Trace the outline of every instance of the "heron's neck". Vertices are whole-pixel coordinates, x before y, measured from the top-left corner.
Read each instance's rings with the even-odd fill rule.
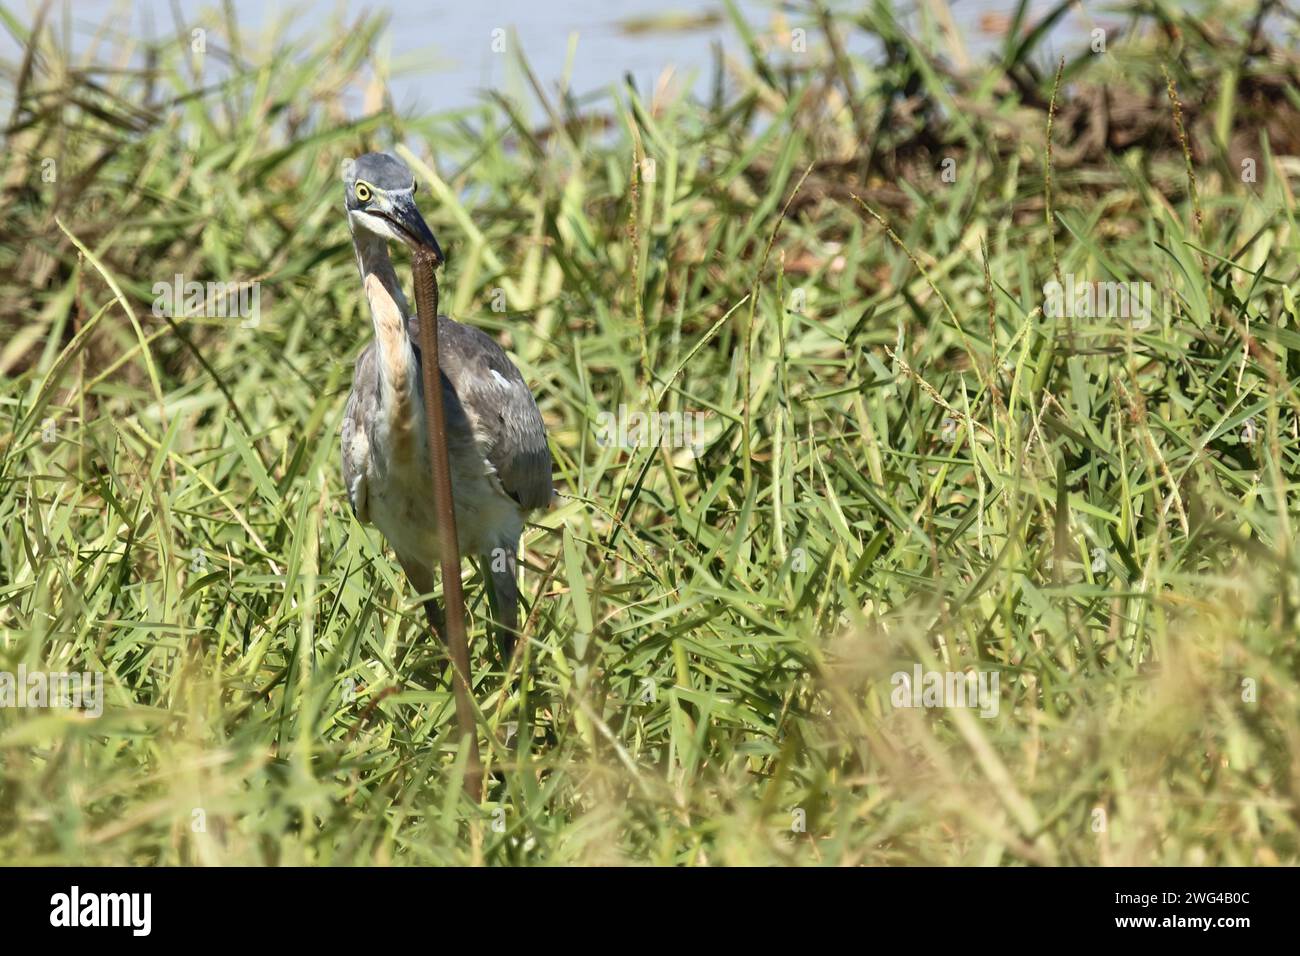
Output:
[[[410,316],[410,309],[388,251],[388,245],[385,239],[367,232],[353,230],[353,240],[362,282],[364,288],[368,275],[375,275],[401,311],[403,318]]]
[[[418,388],[418,365],[408,336],[407,321],[410,311],[384,240],[360,231],[354,231],[353,238],[363,285],[372,317],[385,406],[403,428],[409,428],[419,417],[419,402],[412,400]]]

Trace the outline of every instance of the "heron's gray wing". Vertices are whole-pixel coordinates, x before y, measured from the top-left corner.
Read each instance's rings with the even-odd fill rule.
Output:
[[[366,523],[369,519],[367,478],[367,467],[369,459],[369,432],[366,423],[373,420],[378,411],[377,369],[374,344],[370,343],[359,355],[355,364],[353,386],[345,407],[340,433],[343,478],[351,507],[360,521]]]
[[[527,510],[546,508],[552,499],[551,461],[544,424],[534,398],[520,372],[494,340],[481,330],[439,315],[438,327],[440,370],[454,392],[487,459],[495,470],[505,492]],[[410,318],[407,331],[419,355],[419,317]]]

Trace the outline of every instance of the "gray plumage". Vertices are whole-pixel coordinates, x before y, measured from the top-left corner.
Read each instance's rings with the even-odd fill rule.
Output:
[[[376,338],[359,353],[340,431],[343,476],[351,505],[360,522],[373,522],[385,535],[414,586],[423,593],[432,592],[438,553],[424,416],[419,343],[419,318],[411,314],[387,251],[387,239],[437,246],[410,199],[415,185],[404,165],[386,154],[369,154],[344,171],[349,219]],[[517,552],[525,518],[530,511],[549,506],[552,497],[551,462],[543,420],[525,380],[497,343],[482,331],[439,315],[438,342],[457,533],[461,554],[478,554],[491,585],[503,649],[508,655],[518,626]],[[439,625],[438,609],[426,602],[431,624]]]
[[[502,491],[526,511],[546,508],[552,499],[551,460],[541,415],[521,373],[496,342],[480,330],[439,315],[439,354],[449,444],[466,450],[476,446],[490,464]],[[346,449],[355,439],[360,423],[377,421],[381,402],[374,342],[362,349],[355,363],[353,387],[345,409],[340,438]],[[413,351],[421,401],[423,394],[418,315],[408,318],[408,340]],[[358,463],[345,454],[343,458],[343,475],[354,512],[359,508],[352,492],[357,476]],[[511,387],[505,389],[493,373]]]

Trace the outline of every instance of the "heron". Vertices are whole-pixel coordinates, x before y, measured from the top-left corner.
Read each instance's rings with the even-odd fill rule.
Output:
[[[343,478],[352,511],[361,523],[379,527],[412,586],[422,595],[429,624],[443,640],[442,614],[432,596],[439,559],[438,528],[433,505],[419,343],[420,322],[431,318],[412,313],[389,253],[389,243],[403,243],[411,252],[430,251],[441,261],[441,249],[414,202],[418,184],[408,166],[390,153],[368,153],[344,164],[345,208],[364,292],[371,315],[374,339],[359,352],[340,430]],[[438,349],[455,522],[460,553],[478,556],[488,590],[503,661],[509,662],[517,642],[519,596],[517,562],[522,532],[529,513],[549,506],[553,495],[552,464],[544,423],[533,395],[522,374],[500,346],[483,330],[437,315]]]

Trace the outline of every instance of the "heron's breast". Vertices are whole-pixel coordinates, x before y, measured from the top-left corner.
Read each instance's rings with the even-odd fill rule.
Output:
[[[369,482],[370,518],[402,557],[423,562],[436,562],[438,557],[436,521],[429,465],[426,455],[405,461],[390,458],[373,469]],[[492,479],[489,465],[480,457],[476,459],[472,453],[459,453],[454,445],[451,450],[452,486],[458,541],[462,554],[486,554],[503,542],[517,539],[523,528],[523,518],[516,503],[501,492]]]

